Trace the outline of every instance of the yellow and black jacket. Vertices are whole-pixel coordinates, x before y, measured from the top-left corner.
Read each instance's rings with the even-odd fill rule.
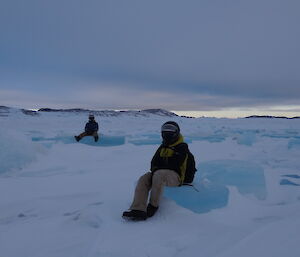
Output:
[[[181,182],[183,182],[186,168],[188,153],[189,152],[188,145],[184,143],[182,135],[180,135],[177,141],[174,143],[170,145],[166,146],[162,144],[157,150],[151,161],[151,171],[154,172],[159,169],[168,169],[173,170],[180,175]]]

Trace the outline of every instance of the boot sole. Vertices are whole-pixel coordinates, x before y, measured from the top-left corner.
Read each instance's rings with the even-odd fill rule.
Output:
[[[148,218],[134,217],[122,216],[123,219],[129,221],[144,221]]]

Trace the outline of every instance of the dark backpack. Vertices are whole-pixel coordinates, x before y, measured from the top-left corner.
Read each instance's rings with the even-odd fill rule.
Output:
[[[189,151],[188,150],[188,154],[186,170],[184,179],[183,184],[188,184],[192,183],[195,175],[195,173],[197,170],[195,166],[196,166],[195,161],[194,155]]]

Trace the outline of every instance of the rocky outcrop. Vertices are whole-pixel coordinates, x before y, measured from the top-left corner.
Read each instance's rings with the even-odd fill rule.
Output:
[[[138,116],[142,116],[147,117],[150,115],[156,115],[161,116],[174,117],[179,116],[174,113],[166,110],[160,109],[148,109],[136,111],[134,110],[121,111],[109,110],[104,110],[100,111],[84,109],[77,108],[71,109],[56,109],[46,108],[42,108],[37,111],[39,112],[54,112],[75,113],[91,113],[98,116],[108,117],[113,116],[117,116],[126,115],[138,117]]]

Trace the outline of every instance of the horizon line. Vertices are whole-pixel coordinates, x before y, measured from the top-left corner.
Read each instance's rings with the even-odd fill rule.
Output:
[[[230,108],[218,110],[208,110],[204,111],[194,110],[171,110],[160,108],[147,108],[143,109],[131,108],[119,108],[93,109],[77,107],[75,108],[53,108],[49,107],[35,108],[22,108],[18,107],[2,106],[4,107],[20,109],[24,109],[34,111],[38,111],[41,109],[62,109],[60,110],[80,109],[90,111],[134,111],[153,110],[157,109],[158,110],[163,110],[171,112],[179,116],[182,116],[196,118],[226,118],[231,119],[246,118],[252,116],[265,116],[274,117],[291,118],[300,117],[300,112],[289,110],[281,111],[272,109],[266,110],[262,110],[258,108],[250,108],[246,109],[238,108]]]

